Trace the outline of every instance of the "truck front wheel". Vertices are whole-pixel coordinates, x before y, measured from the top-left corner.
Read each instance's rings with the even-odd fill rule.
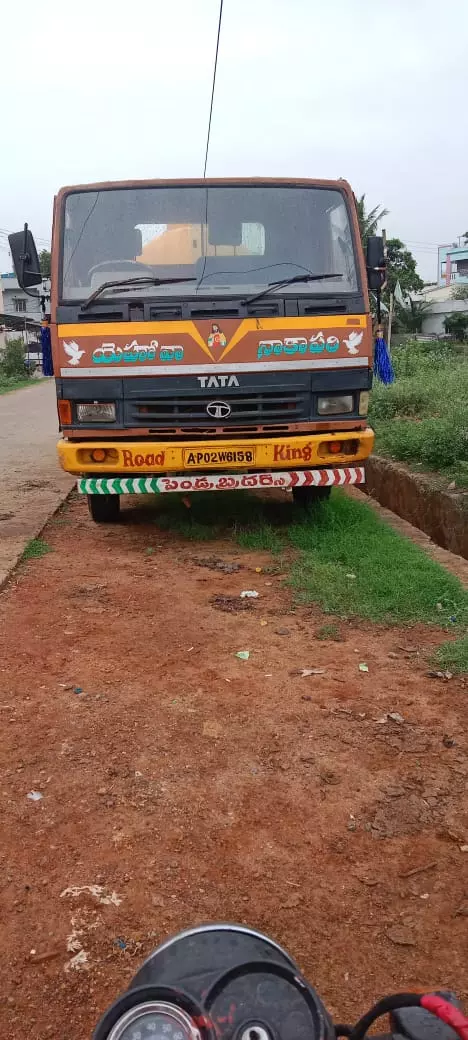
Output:
[[[113,523],[118,521],[120,510],[120,496],[117,494],[90,494],[87,496],[89,512],[94,522],[99,523]]]
[[[322,487],[304,486],[293,487],[292,491],[294,504],[304,509],[308,509],[316,503],[327,500],[331,492],[331,487],[326,486]]]

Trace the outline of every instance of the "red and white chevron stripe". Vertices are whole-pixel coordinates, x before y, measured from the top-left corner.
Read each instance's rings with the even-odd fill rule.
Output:
[[[341,468],[317,470],[294,471],[287,474],[291,479],[289,486],[331,486],[361,483],[365,482],[365,474],[364,467],[345,467]]]
[[[243,489],[293,488],[303,486],[325,487],[364,483],[365,477],[364,467],[343,467],[345,468],[224,474],[209,472],[174,476],[124,477],[80,478],[77,483],[78,491],[83,494],[135,494],[230,490]]]

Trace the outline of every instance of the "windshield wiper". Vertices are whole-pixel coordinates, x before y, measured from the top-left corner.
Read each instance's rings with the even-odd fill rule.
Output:
[[[323,273],[321,274],[296,275],[284,280],[270,282],[266,288],[261,292],[242,301],[243,305],[253,303],[267,295],[275,288],[281,288],[288,285],[296,283],[318,281],[328,279],[343,279],[342,273]]]
[[[197,280],[196,278],[180,277],[159,278],[148,276],[142,276],[124,279],[108,281],[100,285],[84,302],[81,306],[82,311],[87,309],[105,290],[125,286],[143,287],[146,285],[151,285],[158,286],[168,284],[174,284],[184,282],[192,282]]]

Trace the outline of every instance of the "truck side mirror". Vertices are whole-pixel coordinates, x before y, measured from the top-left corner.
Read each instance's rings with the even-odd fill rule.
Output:
[[[366,262],[368,285],[369,289],[376,292],[380,291],[384,286],[386,278],[386,262],[384,240],[382,236],[370,236],[367,241]]]
[[[42,278],[37,250],[33,236],[26,223],[22,232],[13,233],[8,236],[15,271],[20,287],[26,290],[29,287],[41,284]]]

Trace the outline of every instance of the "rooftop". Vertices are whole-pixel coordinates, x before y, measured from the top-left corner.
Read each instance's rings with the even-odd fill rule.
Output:
[[[6,273],[1,273],[0,278],[0,286],[3,290],[23,292],[17,280],[16,274],[13,272],[8,272]],[[28,294],[39,299],[39,294],[37,289],[30,289]]]

